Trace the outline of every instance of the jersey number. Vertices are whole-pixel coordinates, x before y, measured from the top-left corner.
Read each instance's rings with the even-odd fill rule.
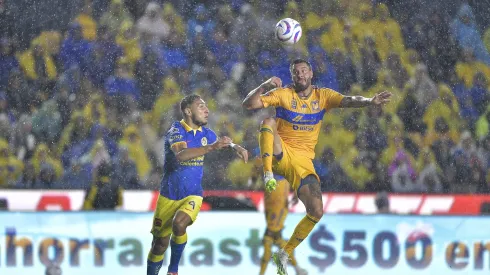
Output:
[[[195,202],[194,201],[191,201],[187,203],[191,205],[193,210],[195,209]]]

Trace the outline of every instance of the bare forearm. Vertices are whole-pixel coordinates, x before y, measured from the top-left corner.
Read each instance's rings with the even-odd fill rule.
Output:
[[[249,110],[263,108],[263,104],[260,98],[261,95],[266,92],[274,88],[274,86],[272,85],[263,83],[255,89],[250,92],[246,97],[242,103],[243,107]]]
[[[369,106],[373,104],[373,100],[372,98],[368,98],[361,96],[345,96],[342,100],[339,106],[341,108],[358,108],[365,107]]]
[[[176,157],[178,161],[185,161],[198,157],[202,156],[212,151],[213,151],[213,147],[211,145],[207,145],[205,146],[194,148],[187,148],[183,149],[176,154]]]

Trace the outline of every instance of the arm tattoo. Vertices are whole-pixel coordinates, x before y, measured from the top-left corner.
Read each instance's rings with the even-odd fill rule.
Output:
[[[372,105],[372,98],[366,98],[362,96],[345,96],[342,100],[339,106],[339,107],[344,108],[357,108],[364,107]]]

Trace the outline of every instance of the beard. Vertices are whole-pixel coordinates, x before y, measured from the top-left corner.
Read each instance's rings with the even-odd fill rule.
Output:
[[[306,82],[306,84],[303,84],[298,82],[294,82],[294,88],[296,92],[301,92],[307,89],[311,84],[311,79],[307,79]]]
[[[203,126],[207,125],[207,121],[201,120],[198,119],[195,114],[192,114],[191,118],[193,123],[198,126],[200,127]]]

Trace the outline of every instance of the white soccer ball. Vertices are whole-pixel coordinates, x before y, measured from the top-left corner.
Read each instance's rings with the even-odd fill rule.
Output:
[[[297,43],[300,39],[302,34],[302,30],[301,26],[299,22],[293,19],[289,18],[284,18],[279,21],[276,25],[275,30],[275,35],[278,40],[283,43],[289,44],[293,44]]]

